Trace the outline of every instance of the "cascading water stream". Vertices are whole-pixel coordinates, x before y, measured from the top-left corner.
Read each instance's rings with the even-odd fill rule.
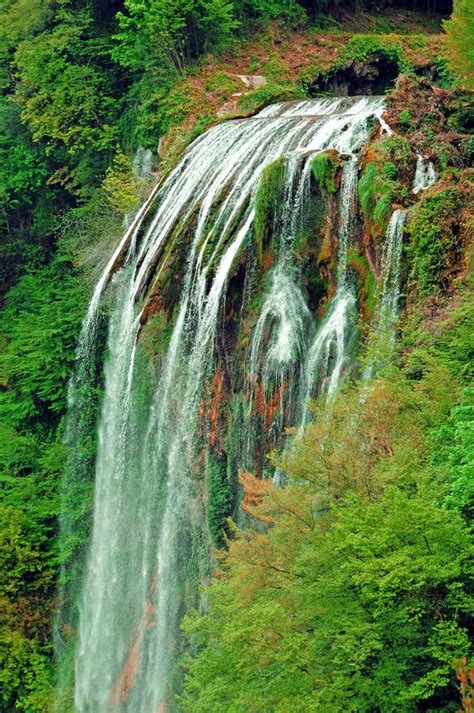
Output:
[[[392,352],[395,339],[395,326],[398,315],[400,294],[400,271],[403,242],[403,235],[406,216],[406,210],[398,209],[393,212],[388,225],[382,258],[382,278],[381,293],[377,315],[377,324],[370,348],[371,352],[376,353],[377,362],[382,363],[385,356]],[[363,380],[368,381],[373,375],[376,367],[375,358],[371,357],[363,373]]]
[[[181,649],[179,622],[185,608],[196,603],[197,584],[208,575],[210,540],[206,517],[205,484],[199,474],[207,439],[200,424],[202,402],[217,359],[216,340],[230,278],[253,238],[254,196],[264,168],[280,157],[285,157],[287,177],[279,247],[267,294],[249,346],[248,361],[252,378],[262,380],[267,391],[290,378],[293,390],[304,394],[298,408],[305,409],[323,369],[327,393],[332,393],[343,370],[348,328],[355,305],[355,294],[347,278],[346,265],[357,173],[356,151],[367,138],[372,118],[381,116],[384,100],[376,97],[357,99],[328,99],[271,106],[252,119],[222,123],[197,139],[161,186],[153,191],[114,253],[95,290],[83,327],[78,360],[96,350],[98,317],[105,292],[111,306],[106,349],[104,394],[99,420],[92,533],[79,606],[78,639],[75,662],[75,708],[82,713],[150,713],[172,709],[172,691],[180,686],[177,662]],[[341,192],[337,291],[327,315],[308,350],[308,342],[315,330],[290,252],[298,222],[298,212],[304,209],[310,175],[309,155],[329,148],[351,155],[344,168]],[[151,297],[156,295],[167,268],[169,251],[187,248],[168,351],[154,371],[145,366],[139,336]],[[72,398],[77,400],[82,372],[77,372]],[[149,225],[151,204],[157,204]],[[263,339],[269,327],[271,339]]]
[[[326,392],[328,400],[333,395],[340,381],[345,365],[347,350],[354,327],[356,315],[356,296],[354,288],[347,278],[347,257],[356,195],[358,166],[355,153],[368,137],[367,127],[360,124],[353,131],[343,133],[336,143],[335,148],[342,153],[348,153],[349,159],[344,166],[340,192],[340,211],[338,241],[337,287],[335,296],[309,350],[305,367],[304,393],[300,432],[307,422],[309,414],[309,402],[317,385],[319,392]],[[391,129],[381,116],[382,103],[376,114],[383,132],[391,134]]]
[[[384,334],[390,333],[391,343],[394,338],[393,330],[398,314],[400,291],[400,267],[403,242],[403,233],[406,216],[406,210],[396,209],[392,215],[387,230],[382,261],[383,266],[382,285],[379,313],[379,329]]]
[[[353,156],[344,166],[341,186],[339,239],[336,294],[310,348],[305,368],[305,391],[301,424],[301,428],[305,425],[309,415],[308,404],[316,386],[319,382],[319,390],[327,393],[328,399],[332,396],[340,380],[344,366],[348,342],[355,318],[356,300],[354,288],[347,279],[347,255],[351,224],[351,220],[357,182],[357,162]]]
[[[436,179],[436,173],[434,165],[432,161],[424,157],[420,154],[417,154],[417,160],[414,181],[412,191],[415,194],[425,190],[435,183]]]
[[[377,352],[377,361],[382,362],[386,354],[391,355],[395,338],[395,331],[394,327],[398,316],[400,292],[400,268],[403,243],[403,233],[407,214],[407,210],[397,209],[392,214],[387,230],[382,259],[382,287],[377,316],[378,322],[376,326],[375,335],[370,348],[372,352]],[[425,190],[436,182],[436,172],[432,162],[418,153],[412,192],[416,194]],[[373,376],[375,369],[374,358],[371,358],[363,373],[363,378],[366,382]]]
[[[311,157],[293,154],[285,161],[284,174],[284,194],[281,206],[276,207],[275,223],[280,222],[276,264],[269,273],[270,288],[267,293],[251,339],[247,383],[249,397],[245,443],[245,458],[240,465],[251,470],[254,466],[255,442],[259,435],[252,418],[257,390],[260,383],[265,405],[277,396],[276,418],[270,414],[267,430],[275,426],[277,432],[281,434],[286,417],[295,406],[295,398],[305,354],[308,336],[312,327],[311,315],[298,282],[298,271],[293,258],[292,249],[295,238],[302,226],[309,199],[311,171]]]

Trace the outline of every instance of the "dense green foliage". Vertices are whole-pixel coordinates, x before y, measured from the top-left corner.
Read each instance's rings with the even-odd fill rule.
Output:
[[[447,287],[450,277],[449,272],[459,259],[462,247],[461,237],[455,223],[456,217],[462,206],[462,192],[455,187],[446,187],[431,192],[423,197],[422,201],[413,208],[413,216],[409,224],[411,239],[408,248],[413,280],[419,293],[424,296],[441,286]]]
[[[2,423],[0,430],[0,477],[2,493],[2,530],[0,538],[1,581],[0,594],[2,613],[1,631],[2,710],[13,710],[15,703],[20,710],[51,711],[51,660],[52,644],[50,632],[51,604],[56,584],[58,561],[56,520],[59,512],[59,485],[66,451],[61,442],[60,424],[66,408],[65,387],[74,356],[79,324],[84,307],[84,296],[78,283],[71,275],[68,263],[58,258],[52,265],[22,277],[8,293],[0,324],[2,338],[5,342],[0,358],[1,383],[0,400]]]
[[[361,174],[358,186],[360,204],[365,218],[372,223],[375,232],[381,233],[385,230],[392,208],[392,204],[401,190],[400,180],[410,165],[413,159],[411,148],[406,138],[400,135],[395,135],[376,141],[371,145],[368,160]]]
[[[462,439],[472,428],[472,403],[463,387],[469,361],[458,342],[468,339],[470,302],[438,327],[439,335],[429,347],[417,347],[402,370],[392,368],[367,387],[350,387],[278,464],[290,475],[289,487],[283,490],[267,485],[265,491],[245,478],[245,489],[253,488],[254,516],[272,526],[264,530],[236,532],[217,579],[209,586],[210,613],[188,617],[185,627],[195,651],[189,660],[183,710],[196,711],[375,711],[458,711],[459,703],[455,672],[456,662],[470,652],[469,633],[472,598],[470,591],[472,543],[467,525],[469,486],[468,458],[473,444]],[[414,322],[406,332],[407,341],[413,337]],[[446,349],[457,355],[449,362]]]
[[[75,345],[90,286],[121,229],[123,213],[133,210],[143,186],[130,157],[140,144],[156,152],[159,140],[199,111],[191,85],[207,52],[218,53],[272,21],[287,31],[315,18],[320,25],[329,20],[323,13],[354,8],[354,3],[293,0],[139,0],[0,0],[0,306],[0,476],[2,496],[0,507],[0,710],[36,713],[53,711],[52,616],[55,608],[59,562],[81,547],[86,538],[80,527],[58,544],[60,483],[68,453],[63,438],[67,385],[75,358]],[[324,705],[334,711],[347,687],[359,711],[368,700],[386,710],[409,710],[420,700],[452,706],[452,658],[465,653],[465,601],[467,537],[462,518],[471,514],[472,412],[467,376],[469,330],[465,305],[457,315],[451,334],[437,335],[432,368],[414,346],[431,341],[432,334],[407,333],[405,346],[412,353],[404,371],[377,386],[384,402],[374,410],[385,424],[395,414],[395,449],[372,458],[349,448],[348,413],[360,394],[356,391],[334,411],[343,426],[332,450],[350,464],[358,452],[357,474],[370,473],[364,488],[343,486],[338,500],[316,517],[314,488],[307,469],[301,484],[297,453],[285,465],[296,486],[280,493],[283,516],[261,541],[272,548],[264,567],[252,557],[260,536],[252,535],[244,566],[238,560],[247,535],[238,534],[221,582],[212,585],[210,616],[188,623],[199,655],[191,665],[184,708],[195,711],[285,710],[312,710],[312,685],[317,684]],[[413,211],[408,252],[414,288],[422,295],[442,290],[445,255],[458,257],[456,238],[446,228],[450,201],[460,200],[455,187],[428,194]],[[398,185],[397,169],[409,160],[410,146],[394,136],[381,160],[367,164],[360,183],[363,212],[382,229]],[[75,414],[86,436],[78,447],[82,460],[62,507],[73,520],[87,523],[92,485],[82,477],[95,455],[95,411],[101,393],[96,374],[90,374],[83,413]],[[214,543],[220,547],[231,530],[226,520],[232,503],[225,459],[219,455],[208,461],[208,524]],[[273,100],[300,98],[305,92],[271,50],[262,66],[268,85],[241,98],[239,110],[250,113]],[[280,159],[264,173],[257,195],[255,230],[261,256],[270,243],[275,204],[281,192],[284,164]],[[400,40],[364,35],[348,42],[338,65],[382,51],[401,69],[408,69]],[[471,20],[469,4],[459,0],[448,31],[454,50],[453,67],[467,76],[469,55],[460,52]],[[155,354],[165,352],[171,327],[159,312],[144,330],[143,345]],[[219,70],[208,78],[204,91],[225,99],[241,86]],[[378,428],[367,407],[356,431],[370,440]],[[205,113],[184,135],[184,142],[193,139],[216,118]],[[335,188],[333,169],[322,164],[313,171],[329,191]],[[304,440],[309,461],[319,453],[313,429]],[[408,393],[413,384],[426,399],[419,411]],[[439,363],[450,372],[442,395],[429,391],[446,376]],[[424,538],[409,526],[416,519],[433,552],[429,552]],[[434,9],[446,11],[445,0],[427,0]],[[416,425],[413,438],[401,424],[404,419]],[[452,160],[448,145],[442,148],[446,169]],[[356,2],[358,8],[373,8],[373,1]],[[393,400],[395,411],[382,408]],[[366,265],[366,281],[374,280]]]
[[[387,224],[390,214],[397,187],[390,175],[390,164],[386,164],[383,169],[379,169],[375,162],[369,162],[365,167],[361,175],[358,186],[359,197],[362,210],[367,219],[373,221],[380,231],[383,231]]]
[[[472,88],[474,85],[474,50],[472,39],[474,32],[474,8],[472,4],[469,0],[455,0],[453,13],[450,19],[444,23],[445,28],[449,38],[452,55],[451,59],[451,63],[454,70],[459,73],[465,85]]]
[[[207,470],[208,476],[207,486],[208,500],[208,523],[213,543],[217,546],[222,546],[226,529],[226,522],[230,512],[231,501],[229,485],[227,475],[227,466],[225,456],[212,455],[209,453]]]

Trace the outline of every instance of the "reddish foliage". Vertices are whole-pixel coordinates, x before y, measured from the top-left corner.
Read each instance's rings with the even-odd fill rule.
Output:
[[[262,267],[263,271],[265,271],[269,269],[274,263],[274,256],[271,251],[268,250],[264,252],[262,260]]]
[[[474,667],[469,667],[467,659],[464,655],[458,663],[456,674],[457,678],[460,683],[460,689],[462,706],[461,710],[467,713],[474,713]]]
[[[248,472],[241,470],[238,475],[240,483],[244,490],[244,495],[241,507],[247,513],[264,522],[271,522],[272,518],[262,513],[259,508],[265,496],[269,494],[273,488],[271,481],[263,480]]]
[[[258,382],[254,383],[254,404],[255,412],[264,418],[265,428],[268,431],[276,415],[280,409],[281,402],[289,383],[286,381],[269,397],[266,396],[262,383]]]

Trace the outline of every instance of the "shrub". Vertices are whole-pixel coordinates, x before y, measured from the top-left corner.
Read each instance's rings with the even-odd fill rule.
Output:
[[[401,72],[406,72],[411,71],[412,67],[407,61],[404,56],[402,38],[391,35],[362,34],[353,36],[345,46],[339,55],[337,60],[332,69],[337,68],[353,61],[361,61],[365,60],[372,55],[380,54],[395,62]]]
[[[409,132],[414,129],[414,123],[412,120],[409,110],[402,110],[399,115],[398,119],[400,124],[403,129]]]
[[[124,214],[132,209],[136,204],[139,198],[140,182],[133,173],[132,168],[132,164],[129,158],[119,151],[116,155],[112,164],[106,171],[106,176],[103,182],[104,189],[110,201],[114,207],[119,213]]]

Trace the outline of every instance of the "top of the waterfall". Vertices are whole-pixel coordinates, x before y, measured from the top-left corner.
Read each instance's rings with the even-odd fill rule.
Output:
[[[371,118],[377,118],[380,124],[382,133],[391,134],[390,128],[383,118],[385,107],[385,100],[383,96],[362,96],[360,97],[328,97],[303,101],[277,103],[269,106],[256,115],[255,120],[266,119],[310,122],[314,121],[315,128],[313,136],[306,143],[304,147],[307,152],[314,152],[329,149],[333,149],[346,154],[355,154],[367,139],[370,126],[369,122]]]
[[[327,116],[338,113],[357,114],[368,112],[375,113],[383,110],[385,106],[385,98],[382,96],[353,96],[351,97],[328,97],[303,101],[279,102],[266,107],[257,114],[255,118],[292,117]]]

